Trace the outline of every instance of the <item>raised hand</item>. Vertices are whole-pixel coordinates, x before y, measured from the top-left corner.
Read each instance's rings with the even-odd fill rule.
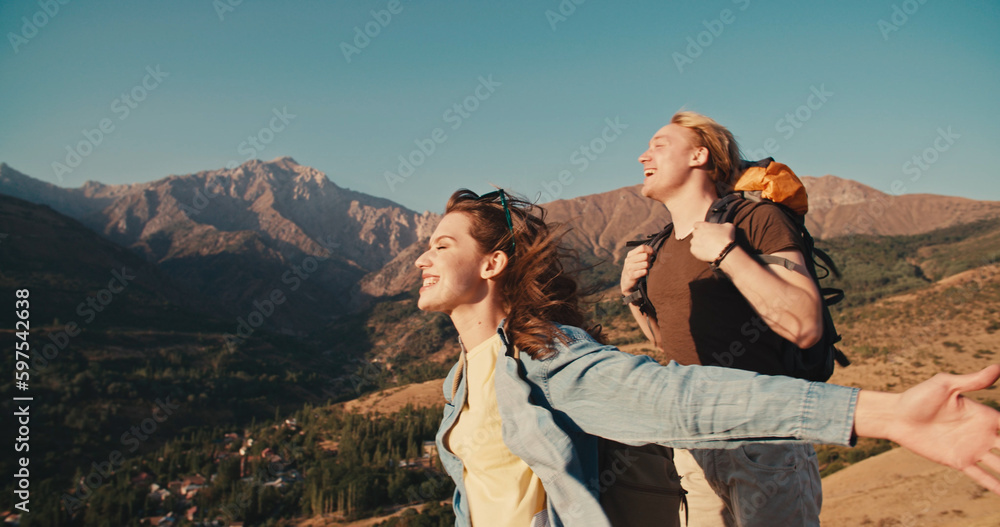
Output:
[[[653,249],[647,245],[641,245],[628,252],[625,260],[621,276],[621,290],[623,295],[628,295],[634,291],[639,278],[647,275],[649,270]]]
[[[735,228],[733,224],[729,223],[717,224],[705,222],[695,222],[691,237],[691,244],[690,251],[695,258],[705,262],[714,262],[729,243],[735,240]]]

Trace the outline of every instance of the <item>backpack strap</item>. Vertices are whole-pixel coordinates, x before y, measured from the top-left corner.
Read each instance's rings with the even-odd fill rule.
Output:
[[[745,192],[737,191],[726,195],[714,202],[706,216],[706,222],[719,224],[724,223],[733,223],[739,207],[735,206],[736,202],[743,200],[751,201],[756,203],[765,202],[758,197],[747,196]],[[778,265],[793,271],[800,270],[801,266],[792,261],[782,257],[771,255],[751,255],[756,259],[764,264],[771,264]],[[837,269],[827,255],[823,253],[824,262],[829,264],[832,268]],[[768,202],[780,207],[780,205],[773,202]],[[809,274],[808,268],[803,271]],[[838,278],[840,273],[835,271]],[[810,239],[806,245],[810,245]]]
[[[742,193],[734,192],[721,197],[712,204],[705,218],[706,222],[719,224],[724,223],[731,223],[735,216],[737,207],[731,205],[739,200],[744,199]]]
[[[649,316],[655,316],[655,309],[649,299],[647,288],[648,271],[646,276],[642,276],[637,280],[636,289],[631,294],[623,296],[623,304],[628,305],[633,304],[637,305],[644,316],[649,334],[654,337],[654,345],[658,346]],[[635,240],[626,242],[626,247],[633,247],[643,245],[648,245],[652,247],[653,251],[650,257],[649,264],[650,271],[658,252],[668,237],[672,234],[673,226],[672,222],[666,225],[657,233],[648,236],[646,240]]]
[[[655,315],[655,310],[649,300],[647,292],[647,276],[640,277],[637,282],[635,291],[628,295],[623,296],[623,304],[627,305],[634,304],[639,306],[641,312],[647,316],[647,325],[651,328],[648,321],[648,315]],[[646,240],[634,240],[625,242],[627,247],[634,247],[644,245],[648,245],[652,247],[653,251],[650,257],[650,270],[658,252],[668,237],[672,234],[673,226],[672,222],[666,225],[657,233],[649,235]]]
[[[802,217],[783,204],[760,198],[759,192],[737,191],[724,196],[713,203],[706,217],[706,221],[712,223],[732,223],[735,217],[739,201],[746,200],[758,203],[766,202],[778,207],[789,217],[795,220],[807,251],[803,255],[806,262],[805,274],[809,275],[820,288],[823,316],[824,336],[815,347],[828,349],[825,355],[830,362],[826,368],[819,373],[815,372],[816,365],[805,365],[801,359],[803,351],[786,341],[786,345],[791,347],[786,355],[786,367],[797,375],[816,381],[826,381],[832,372],[834,360],[842,366],[848,366],[850,362],[844,354],[833,345],[842,340],[833,323],[828,307],[841,301],[844,297],[844,292],[839,289],[820,287],[818,280],[832,274],[839,278],[840,272],[828,254],[814,246],[814,241],[806,228]],[[772,255],[754,255],[753,257],[763,264],[775,264],[794,271],[802,271],[802,266],[784,258]],[[743,171],[750,166],[764,166],[772,160],[764,160],[756,163],[745,163],[740,167]],[[817,272],[817,268],[825,270],[821,277]]]

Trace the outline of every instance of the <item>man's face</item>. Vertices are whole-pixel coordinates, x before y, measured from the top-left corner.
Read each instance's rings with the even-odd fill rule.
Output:
[[[471,222],[469,216],[460,212],[454,212],[445,215],[431,236],[429,248],[414,263],[422,272],[422,286],[419,290],[418,308],[425,311],[436,311],[450,315],[456,307],[477,302],[485,297],[487,289],[486,282],[481,273],[486,257],[471,234]]]
[[[656,132],[650,141],[648,149],[639,156],[638,160],[644,167],[644,179],[641,191],[643,196],[660,201],[670,196],[672,191],[685,183],[688,179],[692,169],[698,165],[695,159],[696,149],[693,145],[693,132],[677,124],[669,124]]]

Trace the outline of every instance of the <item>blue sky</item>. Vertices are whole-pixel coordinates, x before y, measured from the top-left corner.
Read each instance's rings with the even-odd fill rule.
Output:
[[[285,155],[323,171],[338,185],[390,199],[415,210],[441,211],[449,193],[462,186],[485,192],[494,183],[533,197],[575,197],[638,183],[643,179],[637,159],[653,132],[681,107],[708,114],[732,129],[747,153],[760,153],[765,146],[800,175],[836,174],[893,193],[934,193],[1000,201],[1000,179],[993,155],[1000,140],[1000,4],[984,0],[946,3],[939,0],[806,2],[745,0],[686,2],[535,1],[518,3],[377,1],[365,2],[269,2],[262,0],[51,2],[0,3],[0,159],[26,174],[64,187],[78,187],[88,180],[125,184],[218,168],[253,157],[266,160]],[[411,176],[399,175],[400,156],[415,161]]]

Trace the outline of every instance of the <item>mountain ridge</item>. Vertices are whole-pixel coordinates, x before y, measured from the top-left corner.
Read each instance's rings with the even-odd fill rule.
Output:
[[[220,300],[223,305],[232,306],[227,315],[233,317],[250,312],[255,302],[281,289],[286,294],[300,290],[296,284],[312,279],[287,307],[266,322],[273,327],[301,330],[316,326],[364,301],[364,293],[354,287],[366,273],[378,270],[395,255],[429,233],[435,217],[429,213],[419,214],[388,200],[341,188],[319,171],[296,163],[291,157],[282,157],[267,162],[252,160],[234,168],[175,175],[142,184],[116,185],[88,182],[77,189],[64,189],[29,177],[4,164],[0,168],[0,192],[48,206],[78,221],[115,243],[137,253],[163,269],[175,279]]]
[[[65,189],[33,179],[0,163],[0,191],[53,207],[123,246],[132,249],[179,278],[228,302],[250,303],[278,285],[276,278],[310,258],[319,262],[320,290],[337,297],[334,308],[312,305],[314,322],[369,304],[372,298],[392,296],[412,288],[419,276],[412,263],[441,215],[431,212],[417,213],[390,200],[339,187],[321,172],[283,156],[270,161],[251,160],[237,167],[170,176],[143,184],[109,185],[90,180],[77,189]],[[811,198],[805,225],[817,239],[857,234],[908,235],[1000,216],[1000,203],[926,194],[890,195],[853,180],[830,175],[801,178]],[[640,196],[640,184],[601,193],[545,203],[549,219],[567,225],[566,241],[579,252],[587,264],[617,263],[625,256],[625,243],[658,231],[669,221],[669,212],[660,204]],[[213,281],[229,274],[228,287],[213,287]],[[250,286],[238,294],[230,290],[241,283]]]

